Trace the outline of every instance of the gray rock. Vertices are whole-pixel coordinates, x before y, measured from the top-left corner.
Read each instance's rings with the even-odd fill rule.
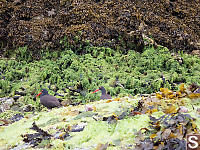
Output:
[[[10,99],[13,99],[9,97],[2,97],[4,98],[0,98],[0,102],[2,103]]]
[[[9,110],[14,103],[14,99],[13,98],[9,98],[5,97],[3,98],[1,98],[0,101],[1,103],[0,108],[0,112],[6,112],[4,111]]]
[[[19,105],[15,104],[11,106],[11,108],[13,111],[17,111],[21,112],[22,109],[21,109]]]
[[[199,88],[195,90],[194,93],[200,93],[200,88]]]
[[[35,108],[30,104],[26,105],[23,109],[23,111],[28,112],[34,111]]]
[[[15,122],[20,120],[24,118],[24,116],[20,114],[17,114],[15,115],[11,118],[9,119],[13,122]]]
[[[32,145],[30,143],[26,143],[22,145],[19,145],[16,147],[9,150],[23,150],[31,147]]]

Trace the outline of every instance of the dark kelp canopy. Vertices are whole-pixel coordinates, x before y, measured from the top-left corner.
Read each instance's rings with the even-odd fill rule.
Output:
[[[33,0],[27,1],[21,0],[15,1],[5,0],[0,2],[0,42],[3,48],[2,53],[10,49],[28,45],[31,50],[36,52],[47,47],[54,50],[59,49],[67,45],[59,43],[66,43],[70,44],[72,49],[77,50],[77,47],[81,47],[79,52],[84,53],[84,49],[87,45],[98,46],[108,46],[114,49],[121,49],[125,51],[132,49],[139,51],[141,51],[144,46],[144,42],[143,37],[149,37],[154,39],[159,44],[167,47],[170,49],[190,51],[200,49],[199,39],[200,33],[200,17],[200,5],[198,0],[189,1],[185,0],[180,1],[178,0],[141,1],[135,0],[116,0],[102,0],[98,1],[94,0],[82,0],[78,1],[72,0],[63,0],[59,1],[51,0],[37,1]],[[34,52],[33,55],[39,54]]]

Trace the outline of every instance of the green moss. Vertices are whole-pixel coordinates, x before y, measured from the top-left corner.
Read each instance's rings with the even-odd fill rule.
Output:
[[[151,93],[157,91],[162,87],[173,89],[177,88],[176,84],[183,82],[189,84],[193,82],[200,84],[200,80],[199,76],[200,70],[200,59],[194,56],[183,54],[172,56],[167,48],[159,47],[157,50],[151,47],[147,48],[141,53],[129,50],[127,54],[123,54],[118,51],[115,51],[109,48],[101,47],[87,47],[87,53],[79,56],[70,50],[59,52],[50,53],[46,50],[40,53],[44,56],[42,60],[30,62],[31,61],[26,61],[25,53],[26,53],[26,48],[22,48],[19,52],[20,56],[25,59],[25,60],[18,61],[14,59],[6,60],[8,59],[1,59],[0,67],[2,71],[2,76],[0,82],[1,97],[7,96],[14,91],[18,91],[23,87],[30,99],[32,98],[34,93],[36,94],[43,88],[48,88],[45,83],[57,86],[60,90],[64,88],[68,92],[65,98],[73,99],[78,102],[83,101],[85,102],[85,95],[90,99],[98,99],[100,94],[93,94],[87,95],[88,93],[102,85],[105,86],[108,91],[112,96],[123,95],[134,95],[140,93]],[[82,88],[86,93],[86,94],[76,93],[71,92],[65,88],[67,87],[71,87],[75,90]],[[182,57],[183,63],[181,64],[177,61],[176,57]],[[161,78],[163,73],[165,79]]]

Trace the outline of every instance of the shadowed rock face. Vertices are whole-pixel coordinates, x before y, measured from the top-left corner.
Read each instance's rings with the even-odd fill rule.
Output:
[[[123,50],[133,49],[139,51],[141,51],[144,46],[143,36],[151,37],[159,44],[167,47],[171,49],[192,51],[200,49],[200,43],[199,39],[200,33],[200,10],[200,6],[199,1],[195,0],[191,1],[185,0],[180,1],[172,0],[149,1],[125,0],[111,1],[105,0],[101,1],[85,0],[76,1],[72,0],[66,1],[67,0],[58,1],[52,0],[46,1],[32,0],[28,1],[20,0],[11,1],[0,1],[0,42],[3,49],[0,53],[3,53],[9,49],[27,45],[34,53],[35,58],[40,57],[37,53],[38,49],[48,47],[55,50],[62,48],[65,44],[60,44],[60,40],[66,36],[67,38],[66,42],[70,43],[74,49],[82,45],[80,52],[84,52],[84,47],[88,45],[88,43],[84,41],[89,40],[90,45],[97,46],[108,46],[115,49],[119,48]]]
[[[48,91],[45,89],[43,89],[40,97],[40,103],[49,109],[56,107],[61,107],[61,105],[57,98],[53,96],[48,94]]]

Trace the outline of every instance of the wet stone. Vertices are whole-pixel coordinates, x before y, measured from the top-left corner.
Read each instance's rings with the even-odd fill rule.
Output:
[[[23,109],[23,111],[28,112],[34,111],[35,108],[30,104],[28,105],[26,105]]]
[[[59,139],[64,140],[65,138],[71,136],[66,132],[57,132],[52,136],[56,139]]]
[[[24,119],[24,116],[20,114],[17,114],[15,115],[11,118],[9,119],[13,122],[15,122],[21,120],[23,117]]]
[[[16,100],[20,98],[22,96],[14,96],[13,99]]]
[[[0,98],[0,102],[2,103],[8,100],[13,99],[8,97],[2,97],[4,98]]]
[[[27,94],[25,92],[15,91],[15,95],[19,95],[24,96]]]
[[[17,111],[21,112],[22,110],[19,105],[15,104],[11,106],[11,108],[13,111]]]
[[[0,108],[0,112],[6,112],[4,111],[9,110],[14,103],[14,99],[12,98],[1,98],[0,101],[1,103]]]

